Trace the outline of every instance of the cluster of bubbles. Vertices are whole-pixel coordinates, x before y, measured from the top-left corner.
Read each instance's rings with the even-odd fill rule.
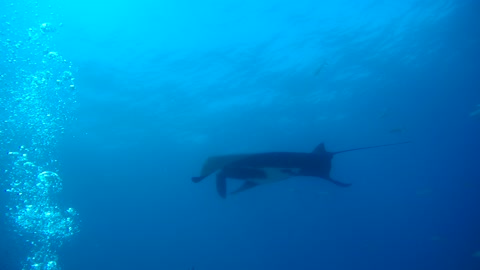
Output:
[[[23,269],[35,269],[50,270],[59,269],[57,251],[66,239],[78,232],[77,212],[71,208],[63,209],[58,204],[58,194],[62,189],[62,180],[58,174],[56,154],[59,137],[64,133],[64,129],[73,118],[72,109],[75,105],[76,95],[72,65],[57,52],[50,49],[51,35],[56,32],[58,26],[48,23],[42,23],[36,27],[26,29],[19,35],[12,24],[7,21],[5,25],[13,27],[6,34],[0,35],[0,49],[5,53],[0,63],[6,70],[0,70],[0,114],[1,118],[0,127],[0,154],[6,154],[12,163],[6,168],[6,182],[2,183],[11,198],[7,207],[7,216],[11,222],[13,229],[30,248],[31,255],[25,260]]]
[[[14,160],[11,170],[12,176],[10,186],[6,189],[14,198],[14,205],[10,205],[8,215],[15,224],[15,231],[27,241],[28,245],[33,246],[33,255],[29,256],[27,260],[26,269],[59,269],[57,265],[57,257],[55,249],[61,246],[65,238],[69,237],[78,232],[78,227],[75,223],[77,214],[73,208],[62,210],[56,203],[56,197],[62,189],[62,181],[57,173],[50,171],[45,171],[28,159],[28,150],[21,146],[19,152],[10,152],[8,153]]]

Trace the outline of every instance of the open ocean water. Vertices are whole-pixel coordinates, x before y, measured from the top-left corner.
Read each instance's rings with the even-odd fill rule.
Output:
[[[480,270],[480,2],[475,0],[324,0],[273,1],[269,0],[159,0],[94,0],[0,0],[0,270],[29,269],[101,270],[114,269],[231,270],[297,269],[340,270]],[[215,174],[198,183],[192,182],[209,156],[272,152],[311,152],[322,142],[329,152],[402,142],[407,144],[341,153],[332,159],[331,178],[352,185],[344,188],[319,177],[307,177],[287,167],[275,172],[294,176],[222,198],[217,192]],[[271,174],[269,168],[235,167],[241,173]],[[240,186],[244,179],[226,179],[229,192]],[[218,166],[224,172],[234,164]]]

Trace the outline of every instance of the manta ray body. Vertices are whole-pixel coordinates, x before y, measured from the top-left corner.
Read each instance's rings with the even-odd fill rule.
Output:
[[[302,176],[318,177],[329,181],[338,186],[347,187],[352,184],[342,182],[335,180],[330,177],[331,166],[333,157],[337,154],[351,151],[409,143],[408,141],[400,143],[358,148],[334,152],[327,152],[324,143],[319,144],[312,152],[273,152],[250,154],[228,155],[209,157],[204,164],[201,171],[200,176],[191,178],[193,182],[197,183],[217,171],[216,180],[217,192],[224,199],[227,194],[227,187],[226,180],[229,178],[243,180],[245,181],[243,185],[231,194],[247,190],[262,184],[277,182],[293,177]]]

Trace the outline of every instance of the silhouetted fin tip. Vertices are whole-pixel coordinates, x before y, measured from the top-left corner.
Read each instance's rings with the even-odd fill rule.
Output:
[[[344,187],[348,187],[352,185],[351,183],[345,183],[335,180],[331,178],[327,178],[325,179],[339,186]]]
[[[197,183],[203,180],[205,178],[203,177],[192,177],[191,180],[192,178],[192,182]]]
[[[319,154],[324,153],[326,152],[325,145],[324,143],[320,143],[313,151],[312,153]]]
[[[245,183],[236,190],[230,193],[231,194],[236,194],[243,191],[248,190],[252,188],[257,186],[257,184],[253,182],[247,181]]]

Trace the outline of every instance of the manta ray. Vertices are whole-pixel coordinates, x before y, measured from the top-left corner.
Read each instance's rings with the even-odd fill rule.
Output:
[[[223,198],[226,198],[227,192],[227,178],[236,179],[245,181],[244,184],[229,194],[235,194],[252,188],[262,184],[272,183],[284,180],[292,177],[303,176],[316,177],[324,179],[340,187],[347,187],[351,185],[350,183],[345,183],[332,179],[330,175],[332,160],[335,155],[341,153],[359,150],[403,144],[411,142],[402,142],[397,143],[350,149],[334,152],[327,152],[324,143],[319,144],[312,152],[271,152],[251,154],[246,154],[215,156],[209,157],[204,164],[199,177],[192,177],[193,182],[198,183],[213,173],[218,172],[216,176],[216,185],[218,194]]]

